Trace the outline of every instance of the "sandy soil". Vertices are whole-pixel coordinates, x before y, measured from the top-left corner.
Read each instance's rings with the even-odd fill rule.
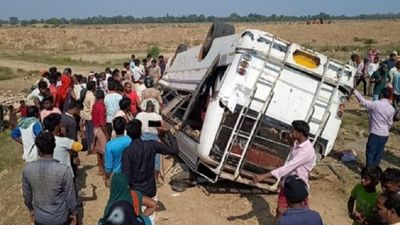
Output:
[[[159,26],[146,25],[146,31],[144,26],[137,25],[127,26],[71,27],[63,29],[49,28],[20,28],[0,29],[0,52],[19,50],[46,51],[68,51],[69,56],[75,59],[102,62],[124,58],[129,58],[131,52],[143,55],[147,47],[153,44],[157,45],[165,52],[173,52],[177,44],[185,42],[193,45],[202,43],[209,24],[183,24]],[[234,183],[223,181],[216,184],[202,184],[180,193],[173,192],[168,183],[171,174],[167,174],[165,183],[158,191],[158,196],[162,206],[157,213],[157,224],[163,225],[210,224],[271,224],[275,213],[277,198],[276,193],[260,194],[251,194],[252,189]],[[310,207],[320,212],[326,225],[351,224],[346,213],[346,202],[352,187],[358,182],[360,168],[365,160],[364,153],[368,130],[366,121],[367,113],[359,108],[353,99],[348,106],[333,152],[316,167],[311,176],[311,184]],[[286,24],[237,24],[237,30],[242,30],[248,26],[273,32],[285,38],[315,46],[336,45],[360,45],[354,41],[354,37],[367,37],[371,35],[381,46],[394,45],[398,32],[381,32],[384,28],[396,26],[397,21],[388,21],[393,26],[383,26],[381,21],[360,24],[353,21],[348,23],[338,23],[325,26]],[[80,152],[81,162],[78,179],[83,205],[81,212],[81,222],[85,225],[94,225],[102,215],[109,194],[102,178],[97,175],[98,170],[95,156]],[[22,199],[20,177],[23,163],[19,158],[13,167],[0,172],[0,214],[0,225],[18,225],[31,223]],[[399,142],[400,126],[397,122],[391,132],[382,163],[382,167],[399,166],[400,159]],[[0,82],[0,99],[6,94],[17,93],[31,85],[38,77],[23,77]],[[53,65],[6,59],[0,59],[0,66],[27,70],[40,70]],[[347,149],[354,149],[358,154],[359,163],[346,165],[337,160],[337,153]],[[73,67],[73,70],[84,74],[92,70],[101,70],[105,68],[81,67]],[[149,41],[145,38],[154,33],[168,33],[172,35]],[[0,149],[1,154],[17,150],[7,147]],[[164,159],[166,171],[172,163],[172,159]],[[53,33],[54,40],[48,39],[46,33]],[[240,191],[230,192],[226,189],[233,188]],[[288,26],[296,26],[296,29],[288,29]],[[22,34],[30,38],[22,39]],[[13,148],[22,149],[15,144]],[[113,39],[108,35],[117,35]],[[83,31],[87,35],[80,35]],[[342,40],[335,37],[341,36]]]

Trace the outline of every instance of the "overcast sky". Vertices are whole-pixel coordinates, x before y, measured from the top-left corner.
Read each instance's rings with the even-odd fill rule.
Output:
[[[322,12],[334,15],[354,15],[380,13],[399,12],[399,0],[278,0],[206,0],[129,0],[0,0],[0,19],[8,19],[12,16],[16,16],[20,19],[36,19],[56,17],[75,18],[83,18],[100,15],[104,16],[131,15],[136,17],[151,16],[163,16],[167,14],[178,16],[182,15],[199,14],[221,16],[227,16],[234,12],[244,16],[250,13],[256,13],[266,15],[276,14],[293,15],[313,15]]]

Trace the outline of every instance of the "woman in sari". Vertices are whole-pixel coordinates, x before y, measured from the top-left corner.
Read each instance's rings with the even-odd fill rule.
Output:
[[[140,211],[141,205],[140,201],[134,201],[132,198],[131,192],[129,189],[128,179],[124,174],[120,173],[114,173],[111,178],[110,192],[110,196],[105,209],[103,217],[99,221],[99,225],[112,225],[116,224],[121,225],[149,225],[151,224],[150,220],[146,217],[138,214]],[[136,199],[140,200],[140,198]]]

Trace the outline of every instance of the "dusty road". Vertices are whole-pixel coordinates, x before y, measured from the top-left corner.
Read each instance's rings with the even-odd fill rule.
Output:
[[[177,225],[196,224],[217,224],[221,225],[228,224],[271,224],[275,212],[277,195],[273,193],[265,194],[248,194],[249,189],[240,187],[238,192],[228,192],[226,188],[238,189],[239,185],[226,182],[221,182],[216,185],[206,184],[187,189],[185,192],[177,193],[171,190],[168,181],[171,174],[166,174],[166,182],[158,191],[158,197],[162,204],[157,213],[157,224],[164,225],[173,224]],[[333,152],[316,167],[311,176],[311,184],[310,207],[322,215],[324,222],[328,225],[351,224],[346,212],[346,202],[351,189],[359,180],[359,173],[360,167],[356,165],[344,165],[336,159],[336,152],[347,149],[354,149],[358,154],[361,165],[364,158],[364,148],[366,141],[367,125],[366,121],[367,115],[365,111],[360,109],[353,99],[350,103],[344,117],[342,127]],[[81,162],[78,178],[80,194],[83,200],[83,208],[81,215],[82,225],[94,225],[102,215],[109,194],[102,177],[98,176],[95,156],[80,152]],[[20,177],[23,164],[19,155],[14,159],[14,166],[0,172],[0,213],[4,216],[0,218],[0,224],[7,225],[13,225],[30,224],[28,213],[22,201]],[[400,159],[399,146],[399,123],[392,130],[390,139],[386,147],[382,164],[383,168],[395,165],[399,166]],[[21,89],[27,83],[22,83],[23,79],[17,79],[0,82],[0,99],[6,90],[10,90],[10,85],[17,83]],[[21,147],[6,138],[7,147],[0,148],[0,155],[4,156],[10,154],[10,151],[21,151]],[[164,159],[166,171],[170,166],[173,159]],[[20,89],[12,88],[11,93],[18,93]]]

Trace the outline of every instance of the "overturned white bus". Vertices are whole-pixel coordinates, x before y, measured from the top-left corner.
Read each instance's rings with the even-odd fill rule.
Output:
[[[279,182],[252,184],[252,177],[256,174],[267,172],[284,164],[291,148],[284,134],[289,131],[293,120],[304,120],[309,123],[311,139],[320,158],[324,157],[331,151],[339,130],[348,94],[353,87],[355,68],[296,44],[286,41],[266,32],[257,30],[247,30],[240,34],[235,34],[232,25],[214,22],[203,45],[190,48],[180,44],[174,57],[169,61],[165,74],[160,82],[164,91],[164,105],[162,115],[167,124],[175,128],[180,150],[180,156],[191,169],[212,182],[222,178],[252,185],[272,191],[276,190]]]

